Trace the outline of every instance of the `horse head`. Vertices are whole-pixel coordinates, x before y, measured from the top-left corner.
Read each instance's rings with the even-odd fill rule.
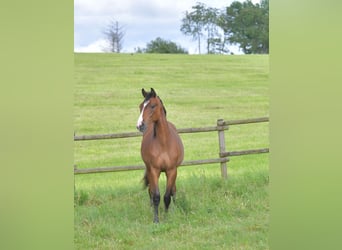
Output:
[[[142,90],[142,94],[144,98],[143,102],[139,105],[140,111],[140,115],[137,122],[137,129],[142,132],[144,132],[147,128],[149,124],[157,122],[162,116],[166,116],[166,110],[161,99],[157,95],[154,89],[152,87],[150,92],[146,92],[143,88]]]

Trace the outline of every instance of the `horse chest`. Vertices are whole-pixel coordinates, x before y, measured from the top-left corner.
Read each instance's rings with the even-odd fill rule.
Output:
[[[176,157],[173,157],[172,150],[169,149],[171,148],[164,148],[157,144],[153,145],[154,144],[146,145],[145,149],[144,147],[144,143],[142,146],[142,151],[147,152],[149,153],[142,153],[142,155],[144,162],[148,165],[149,165],[160,168],[163,170],[175,166],[176,159],[173,159]]]

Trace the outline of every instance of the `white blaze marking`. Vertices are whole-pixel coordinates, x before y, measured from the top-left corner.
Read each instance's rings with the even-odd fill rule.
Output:
[[[137,122],[137,128],[138,128],[142,125],[143,119],[143,115],[145,107],[149,104],[150,101],[148,101],[144,103],[143,107]]]

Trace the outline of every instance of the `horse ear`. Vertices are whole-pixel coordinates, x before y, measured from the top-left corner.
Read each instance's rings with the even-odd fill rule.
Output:
[[[144,98],[146,97],[147,93],[144,89],[143,87],[142,90],[142,94]]]
[[[153,97],[157,97],[155,96],[157,95],[154,89],[152,87],[151,89],[151,93]]]

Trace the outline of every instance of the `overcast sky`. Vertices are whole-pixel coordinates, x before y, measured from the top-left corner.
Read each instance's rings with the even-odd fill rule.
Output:
[[[209,7],[213,7],[221,9],[230,5],[233,0],[134,0],[74,0],[74,52],[103,52],[103,49],[106,45],[104,31],[110,20],[115,20],[119,22],[119,25],[124,27],[125,35],[123,41],[123,52],[134,52],[136,47],[145,48],[147,43],[159,37],[175,42],[182,47],[186,49],[192,54],[198,54],[197,41],[193,41],[191,37],[183,35],[180,30],[181,20],[184,16],[185,11],[192,11],[191,8],[198,2],[204,3]],[[231,49],[234,53],[243,53],[236,47]],[[251,2],[258,3],[260,0],[254,0]],[[202,53],[206,50],[201,49]]]

